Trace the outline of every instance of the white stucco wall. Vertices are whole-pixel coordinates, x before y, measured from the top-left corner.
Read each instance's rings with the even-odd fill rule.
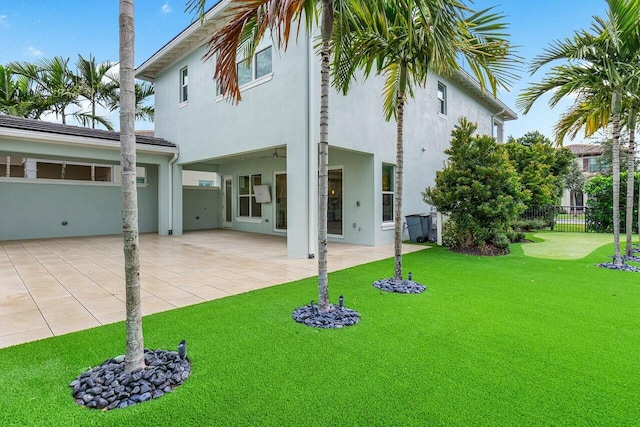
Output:
[[[165,70],[156,78],[156,135],[180,145],[179,166],[194,162],[219,162],[219,174],[233,176],[235,189],[238,175],[262,173],[264,183],[272,184],[274,170],[286,170],[288,175],[288,203],[289,233],[296,236],[288,239],[290,256],[303,257],[313,252],[314,242],[310,230],[316,229],[317,209],[315,149],[319,139],[318,123],[320,92],[319,57],[309,57],[309,45],[306,37],[301,35],[298,43],[291,43],[287,52],[273,51],[273,79],[242,92],[243,99],[238,105],[217,101],[212,62],[202,62],[203,48],[197,49]],[[383,163],[396,164],[396,125],[394,121],[385,122],[382,109],[382,78],[375,77],[364,83],[354,84],[347,97],[333,91],[330,96],[330,147],[330,166],[344,166],[345,198],[344,236],[340,241],[369,245],[379,245],[393,241],[393,230],[382,228],[382,207],[381,170]],[[449,145],[451,131],[461,116],[477,122],[479,134],[492,134],[492,114],[487,107],[473,98],[454,82],[432,75],[425,88],[417,89],[415,98],[408,100],[405,111],[404,144],[404,196],[403,215],[430,211],[430,207],[422,201],[421,191],[434,184],[436,171],[442,168],[445,160],[444,151]],[[245,160],[221,161],[223,157],[267,149],[275,146],[286,146],[287,160]],[[234,223],[234,229],[273,234],[273,208],[263,209],[262,223]],[[185,65],[189,71],[189,102],[179,106],[179,72]],[[438,115],[437,88],[438,80],[447,86],[447,116]]]

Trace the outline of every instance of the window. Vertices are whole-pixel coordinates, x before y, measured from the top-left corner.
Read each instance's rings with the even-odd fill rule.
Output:
[[[252,73],[252,69],[249,63],[249,59],[244,60],[237,63],[237,70],[238,86],[242,86],[252,81],[253,80]]]
[[[0,177],[15,177],[24,178],[25,174],[25,165],[26,159],[19,157],[4,156],[0,156]]]
[[[438,113],[443,115],[447,115],[447,101],[446,86],[440,82],[438,82]]]
[[[583,158],[583,171],[593,173],[600,172],[604,172],[606,168],[605,164],[601,161],[599,157],[591,157],[587,158]]]
[[[253,60],[249,64],[249,58],[245,59],[237,63],[238,86],[241,87],[255,80],[257,80],[268,75],[272,72],[272,48],[270,46],[255,53]]]
[[[384,164],[382,166],[382,222],[389,222],[394,220],[393,214],[394,204],[394,165]]]
[[[238,217],[261,218],[261,204],[256,202],[254,191],[254,185],[261,185],[261,175],[246,175],[244,176],[240,176],[238,182],[238,194],[239,198],[238,203]]]
[[[180,103],[183,103],[188,101],[188,71],[187,67],[185,67],[180,70]]]

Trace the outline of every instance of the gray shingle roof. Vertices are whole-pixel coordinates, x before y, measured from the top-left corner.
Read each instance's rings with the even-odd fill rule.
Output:
[[[106,140],[120,141],[120,133],[116,132],[90,128],[53,123],[32,119],[0,115],[0,127],[39,132],[66,135],[84,137]],[[136,134],[136,143],[155,146],[176,148],[176,145],[164,139],[146,135]]]
[[[590,156],[603,155],[603,150],[602,146],[595,144],[573,144],[565,147],[571,151],[575,155],[579,157]]]

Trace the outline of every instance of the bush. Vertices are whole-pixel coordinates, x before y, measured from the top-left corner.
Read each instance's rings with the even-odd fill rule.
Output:
[[[501,249],[505,249],[509,247],[510,240],[505,233],[498,233],[494,238],[492,242],[495,246]]]
[[[422,193],[425,202],[434,206],[441,212],[449,214],[449,224],[445,240],[450,247],[481,247],[494,242],[496,234],[508,231],[510,222],[517,218],[524,209],[523,197],[524,197],[517,174],[502,146],[489,136],[472,136],[478,126],[462,118],[459,125],[452,132],[451,147],[444,152],[449,156],[448,163],[443,170],[439,171],[436,177],[435,187],[428,188]]]
[[[526,241],[525,234],[524,232],[520,231],[511,231],[507,233],[507,237],[511,243],[519,243],[524,242]]]
[[[524,219],[516,220],[511,223],[513,229],[519,232],[529,232],[535,230],[542,230],[548,228],[548,221],[538,218],[533,219]]]
[[[584,192],[590,196],[587,202],[588,209],[586,218],[588,229],[592,231],[604,233],[611,233],[613,230],[613,178],[610,176],[597,175],[589,180],[584,187]],[[624,233],[626,222],[626,203],[627,171],[620,173],[620,230]],[[636,195],[640,184],[640,173],[636,173],[634,183]],[[637,218],[638,207],[637,204],[637,197],[634,197],[634,211],[633,218]],[[638,230],[636,222],[634,219],[634,229]]]

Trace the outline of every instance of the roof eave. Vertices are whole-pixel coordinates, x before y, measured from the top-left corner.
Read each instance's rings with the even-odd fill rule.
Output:
[[[136,78],[150,82],[154,82],[159,73],[189,53],[195,48],[202,45],[205,41],[208,35],[208,29],[220,19],[227,17],[221,14],[229,4],[231,0],[221,0],[218,4],[214,5],[210,10],[206,12],[203,20],[197,20],[191,24],[161,48],[149,58],[136,68],[135,73]]]
[[[477,80],[463,69],[459,69],[453,73],[453,80],[457,82],[472,93],[475,97],[484,102],[490,107],[494,114],[504,121],[516,120],[519,116],[515,112],[499,99],[495,97],[488,91],[482,88]]]
[[[34,141],[59,145],[67,145],[80,146],[103,149],[116,150],[120,149],[120,143],[116,141],[98,138],[71,135],[59,134],[37,131],[0,127],[0,139],[7,138],[22,140]],[[162,146],[139,143],[136,143],[136,151],[142,153],[174,155],[179,152],[178,146]]]

